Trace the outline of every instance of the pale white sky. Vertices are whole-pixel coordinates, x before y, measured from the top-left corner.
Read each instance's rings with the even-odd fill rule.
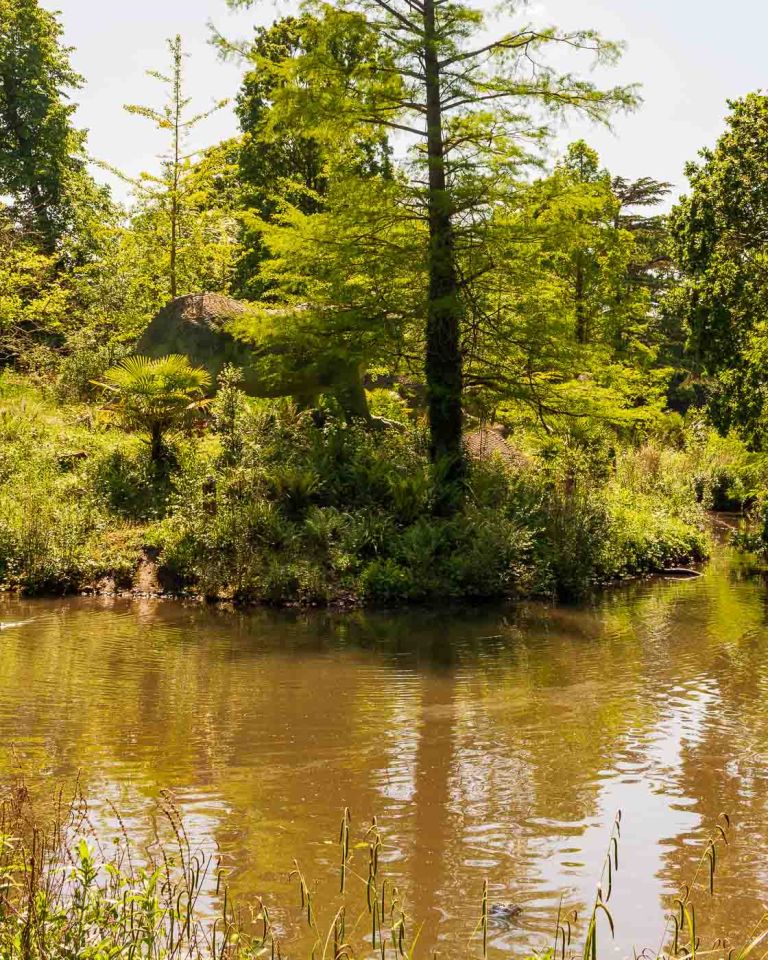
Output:
[[[569,27],[594,27],[611,38],[625,40],[629,49],[618,67],[599,76],[604,83],[640,82],[645,103],[637,113],[616,118],[614,133],[573,124],[564,136],[565,141],[583,136],[600,151],[603,162],[615,173],[633,177],[648,175],[684,186],[683,166],[703,145],[713,143],[721,129],[728,99],[768,85],[765,39],[768,34],[768,0],[573,0],[538,0],[528,12],[539,21]],[[191,56],[187,66],[190,93],[199,109],[236,94],[240,68],[234,63],[222,64],[208,43],[208,20],[229,36],[247,36],[255,22],[268,23],[277,11],[289,12],[287,3],[262,0],[248,12],[231,13],[221,0],[44,0],[44,5],[61,11],[68,43],[75,47],[74,65],[86,78],[86,87],[78,93],[78,124],[88,128],[90,152],[132,174],[151,167],[161,144],[148,121],[123,113],[124,102],[157,103],[161,94],[158,83],[144,76],[145,69],[166,67],[165,38],[179,31]],[[201,126],[195,146],[207,145],[237,130],[230,107]]]

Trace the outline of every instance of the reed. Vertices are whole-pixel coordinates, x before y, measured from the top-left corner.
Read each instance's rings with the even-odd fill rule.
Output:
[[[219,863],[192,848],[177,810],[168,794],[161,797],[157,807],[173,841],[161,841],[159,834],[137,857],[118,812],[119,836],[108,853],[89,817],[88,806],[78,787],[68,799],[60,792],[37,807],[24,784],[17,783],[7,790],[0,804],[0,957],[4,960],[140,960],[229,960],[262,956],[264,947],[273,943],[269,915],[258,900],[251,913],[248,936],[243,936],[243,917],[232,905]],[[214,913],[201,907],[202,894],[212,886],[217,907]]]
[[[305,947],[285,943],[264,902],[257,897],[247,911],[233,904],[219,860],[193,848],[171,794],[160,795],[154,838],[140,848],[133,842],[118,811],[112,806],[118,836],[107,851],[91,819],[88,805],[78,785],[69,796],[59,790],[36,801],[21,780],[8,787],[0,799],[0,960],[273,960],[305,956],[314,960],[353,960],[358,957],[403,960],[429,955],[420,949],[420,925],[409,913],[405,896],[382,870],[384,839],[376,819],[356,837],[349,810],[344,811],[338,837],[338,894],[318,903],[318,889],[296,862],[291,873],[306,935],[298,939]],[[763,960],[768,954],[768,913],[762,917],[739,946],[719,940],[704,946],[697,931],[697,897],[714,895],[718,862],[729,841],[730,820],[722,815],[709,836],[691,881],[673,898],[658,945],[642,954],[650,960],[695,960],[717,956],[726,960]],[[610,949],[614,926],[610,903],[619,867],[621,814],[616,815],[594,901],[584,918],[560,904],[547,960],[595,960]],[[440,958],[467,957],[488,959],[493,950],[489,937],[494,908],[486,881],[478,899],[478,921],[464,944],[441,950]]]

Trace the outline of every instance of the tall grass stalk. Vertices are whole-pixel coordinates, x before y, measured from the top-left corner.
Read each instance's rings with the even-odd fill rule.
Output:
[[[118,833],[113,848],[106,849],[79,788],[67,797],[60,791],[38,805],[23,782],[15,782],[0,797],[0,959],[5,960],[244,960],[308,957],[312,960],[353,960],[360,957],[401,960],[419,957],[420,929],[408,912],[405,898],[380,867],[385,840],[375,819],[355,841],[350,811],[345,808],[339,834],[341,864],[337,896],[318,903],[319,890],[296,862],[290,876],[297,886],[300,920],[309,935],[287,945],[264,902],[257,897],[247,912],[233,905],[219,860],[193,848],[171,794],[160,795],[158,825],[154,838],[141,849],[134,844],[116,808],[110,807]],[[713,896],[718,865],[729,838],[730,820],[721,817],[707,842],[691,881],[675,896],[657,949],[643,952],[647,958],[686,960],[715,956],[729,960],[763,960],[768,954],[768,913],[759,920],[741,945],[728,945],[721,940],[703,947],[697,930],[696,895]],[[614,935],[614,920],[609,907],[619,865],[621,814],[616,815],[595,899],[580,925],[576,911],[559,906],[552,945],[545,955],[548,960],[595,960],[612,947],[601,931]],[[440,957],[487,958],[495,954],[492,932],[498,904],[492,904],[487,880],[478,893],[478,920],[466,944],[445,944]]]

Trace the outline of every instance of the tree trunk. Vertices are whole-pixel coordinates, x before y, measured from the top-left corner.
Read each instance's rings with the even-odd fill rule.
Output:
[[[162,429],[159,424],[154,423],[151,427],[150,432],[150,455],[152,463],[158,463],[162,460],[164,452],[163,433]]]
[[[181,39],[178,35],[173,42],[173,60],[174,64],[173,77],[173,161],[172,178],[170,266],[170,287],[171,299],[175,300],[178,295],[177,262],[178,249],[180,209],[179,196],[181,172],[181,119],[183,103],[182,98],[182,58]]]
[[[175,300],[178,294],[177,273],[177,241],[178,217],[177,200],[174,187],[174,195],[172,200],[171,219],[170,269],[170,294],[171,300]]]
[[[578,252],[576,262],[575,286],[576,342],[583,345],[588,344],[589,336],[588,321],[585,297],[585,278],[581,252]]]
[[[454,485],[463,476],[462,425],[462,361],[460,343],[461,304],[454,255],[454,239],[451,203],[446,184],[439,63],[437,50],[434,0],[424,0],[423,8],[428,170],[429,264],[429,283],[425,367],[430,433],[430,450],[433,461],[443,466],[446,485]]]

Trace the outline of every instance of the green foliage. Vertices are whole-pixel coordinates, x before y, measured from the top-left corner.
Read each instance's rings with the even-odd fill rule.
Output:
[[[249,299],[260,298],[270,289],[270,278],[261,274],[261,263],[269,254],[255,219],[271,222],[286,203],[307,215],[320,212],[337,167],[344,166],[361,176],[390,176],[391,170],[387,137],[361,125],[348,137],[343,147],[303,131],[301,126],[284,122],[274,107],[275,93],[285,82],[281,69],[287,59],[316,51],[323,42],[322,26],[316,17],[306,13],[299,17],[283,17],[267,28],[257,28],[254,38],[245,51],[240,48],[237,53],[244,54],[248,68],[238,95],[236,108],[243,136],[239,144],[238,163],[239,200],[244,212],[243,252],[237,267],[236,289]],[[373,61],[376,43],[359,36],[340,39],[326,52],[345,70]],[[222,39],[220,45],[225,55],[231,51]]]
[[[709,553],[709,539],[704,529],[703,516],[689,469],[690,458],[685,454],[667,456],[671,452],[648,445],[615,449],[593,436],[591,445],[569,444],[548,452],[544,465],[536,469],[535,500],[527,489],[517,511],[525,510],[537,535],[533,541],[544,588],[564,599],[580,599],[596,585],[655,572],[675,564],[705,560]]]
[[[258,230],[270,256],[262,265],[260,276],[269,289],[269,298],[235,322],[234,333],[257,348],[255,361],[264,384],[277,386],[282,382],[340,382],[349,381],[349,396],[343,400],[364,419],[367,415],[360,379],[367,366],[393,360],[412,335],[412,324],[424,307],[423,232],[402,221],[393,206],[402,192],[399,184],[372,175],[365,178],[340,176],[327,188],[322,211],[310,215],[286,202],[269,220],[248,219],[249,229]]]
[[[462,251],[458,259],[467,294],[464,337],[466,407],[487,417],[503,409],[504,420],[541,421],[546,428],[562,429],[575,419],[600,420],[624,427],[653,424],[663,408],[671,370],[663,365],[663,335],[657,324],[645,257],[651,256],[645,218],[630,207],[635,195],[620,199],[606,173],[583,181],[571,167],[587,148],[581,143],[554,174],[525,187],[514,183],[496,201],[492,218]],[[308,213],[286,202],[267,220],[250,219],[250,229],[259,230],[268,257],[259,274],[269,287],[269,299],[237,323],[236,334],[260,349],[259,370],[265,382],[276,382],[308,369],[325,378],[343,361],[360,369],[381,364],[392,370],[403,369],[403,357],[417,357],[425,347],[420,326],[426,309],[427,269],[425,224],[403,215],[409,203],[407,185],[398,179],[362,178],[338,172],[324,192],[322,208]]]
[[[194,128],[227,103],[223,100],[202,113],[189,113],[191,101],[184,93],[184,55],[181,36],[169,40],[170,66],[167,74],[152,70],[147,72],[167,89],[167,99],[160,108],[138,105],[125,105],[126,112],[150,120],[168,139],[159,174],[144,172],[135,180],[112,170],[133,186],[138,201],[131,218],[131,231],[126,238],[144,262],[145,282],[151,287],[155,310],[178,295],[203,290],[221,290],[227,287],[235,256],[236,226],[223,191],[217,188],[230,174],[232,164],[231,145],[225,144],[206,152],[198,162],[193,162],[200,151],[189,151],[188,140]]]
[[[35,0],[4,0],[0,5],[0,195],[4,199],[0,207],[0,359],[30,370],[52,366],[56,350],[77,321],[85,300],[86,285],[78,282],[99,255],[103,226],[114,214],[107,190],[95,183],[86,169],[85,134],[72,126],[74,105],[69,98],[83,80],[70,68],[70,50],[62,45],[62,29],[58,14],[46,10]]]
[[[675,256],[685,281],[670,295],[669,311],[680,316],[690,332],[689,364],[693,372],[711,376],[711,415],[723,432],[733,427],[757,450],[764,445],[766,417],[764,408],[765,366],[768,337],[765,322],[768,287],[766,283],[764,232],[768,223],[768,97],[756,92],[730,104],[726,130],[714,148],[701,151],[701,161],[686,168],[691,188],[672,213]]]
[[[506,197],[530,156],[519,144],[545,139],[549,132],[537,115],[581,112],[603,122],[615,108],[633,106],[636,97],[630,88],[599,89],[593,84],[557,70],[552,62],[559,48],[589,49],[601,62],[615,61],[619,49],[590,30],[567,34],[554,29],[536,30],[527,25],[487,44],[484,14],[468,4],[439,5],[364,0],[308,6],[313,42],[273,60],[264,57],[259,66],[274,78],[268,128],[274,134],[282,130],[299,131],[305,142],[351,148],[365,128],[382,136],[394,130],[408,133],[414,147],[395,178],[399,189],[390,192],[387,225],[412,239],[393,243],[387,234],[386,278],[412,277],[414,264],[421,266],[428,280],[417,285],[423,300],[415,317],[426,382],[432,460],[440,464],[446,510],[456,504],[456,482],[462,474],[462,336],[466,313],[477,302],[464,278],[487,272],[462,269],[459,251],[485,251],[485,238],[496,200]],[[316,298],[309,303],[323,309],[333,331],[369,330],[370,318],[356,306],[354,313],[333,297],[338,282],[315,284]],[[379,234],[369,213],[382,220],[380,208],[368,203],[351,237],[373,238]],[[283,273],[282,252],[298,232],[277,239],[273,228],[270,253],[280,244],[276,268]],[[308,262],[304,272],[323,270],[328,257],[318,263]]]
[[[89,325],[69,333],[64,342],[64,351],[56,363],[56,373],[55,390],[57,397],[63,402],[76,402],[93,397],[98,389],[98,381],[102,379],[107,371],[127,355],[128,350],[124,342],[109,329],[95,329]]]
[[[185,428],[207,402],[202,395],[210,384],[210,376],[204,369],[191,366],[185,356],[171,355],[166,357],[152,358],[137,356],[128,357],[106,372],[102,386],[112,398],[107,407],[127,428],[141,430],[148,433],[152,460],[156,462],[161,458],[167,433]]]
[[[221,885],[221,878],[209,860],[189,846],[177,812],[169,804],[159,810],[167,831],[176,830],[177,845],[157,836],[163,852],[159,860],[132,848],[132,841],[124,832],[108,857],[89,827],[86,801],[78,794],[69,802],[55,804],[57,813],[45,816],[32,807],[26,787],[19,784],[7,791],[0,806],[0,954],[7,960],[105,960],[123,955],[163,960],[182,955],[195,960],[212,960],[217,957],[245,960],[259,956],[272,936],[264,909],[265,937],[246,933],[227,904],[211,926],[198,915],[196,906],[209,880]]]
[[[232,466],[240,461],[244,450],[244,432],[247,428],[249,410],[245,396],[239,387],[243,379],[241,370],[227,364],[221,371],[217,380],[217,393],[211,405],[212,430],[218,435],[221,445],[220,463],[225,466]]]
[[[98,492],[104,506],[110,514],[127,522],[140,523],[160,518],[164,515],[171,490],[167,472],[157,470],[143,446],[134,443],[130,446],[113,448],[97,452],[89,462],[87,470],[88,481]]]
[[[162,177],[151,176],[148,186],[139,184],[128,223],[117,232],[111,254],[124,274],[129,288],[121,291],[125,309],[136,311],[134,328],[138,334],[155,313],[176,295],[199,292],[228,292],[239,253],[237,216],[228,193],[228,182],[234,175],[231,156],[235,146],[225,143],[203,153],[198,159],[186,157],[180,167],[177,186]],[[179,193],[175,200],[167,194],[170,189]]]
[[[383,418],[395,423],[404,423],[411,419],[413,411],[406,401],[397,391],[387,389],[375,388],[367,391],[368,402],[372,415]]]
[[[765,355],[761,254],[765,100],[756,94],[734,104],[728,132],[691,172],[692,192],[672,217],[678,274],[669,266],[667,220],[656,211],[669,185],[612,176],[581,140],[540,174],[553,120],[574,111],[599,121],[636,102],[633,88],[605,89],[559,68],[559,50],[590,51],[604,64],[615,61],[620,48],[589,31],[537,30],[525,23],[494,42],[483,35],[485,19],[475,8],[368,0],[306,5],[299,16],[276,20],[241,49],[247,69],[236,107],[243,136],[191,154],[184,140],[208,114],[192,112],[184,90],[182,41],[171,40],[169,71],[152,73],[169,94],[163,106],[129,106],[168,137],[160,170],[139,176],[131,208],[118,210],[83,172],[83,137],[73,129],[66,93],[77,86],[57,19],[31,0],[0,0],[2,52],[0,183],[7,195],[0,232],[0,359],[54,390],[60,411],[39,393],[29,410],[12,399],[0,469],[18,495],[2,495],[4,579],[17,585],[84,581],[91,548],[98,569],[128,568],[147,543],[191,591],[274,602],[415,602],[535,593],[581,596],[594,585],[705,554],[700,509],[763,502],[764,462],[744,447],[762,445]],[[215,399],[207,400],[208,378],[183,358],[126,359],[151,315],[177,292],[229,290],[232,285],[254,301],[226,330],[254,353],[248,368],[263,395],[292,395],[294,404],[251,402],[235,370],[223,370]],[[520,454],[464,465],[463,414],[512,436]],[[665,406],[685,407],[700,391],[688,375],[702,370],[715,381],[710,413],[725,436],[718,439],[701,416],[672,417]],[[109,411],[127,430],[121,435],[88,406],[98,385],[110,396]],[[397,389],[363,390],[367,372],[379,369]],[[197,436],[176,442],[172,459],[167,439],[195,424]],[[399,158],[388,147],[393,132],[409,134]],[[687,330],[699,348],[682,355]],[[147,454],[132,431],[150,435]],[[26,160],[33,133],[40,153]],[[123,538],[126,523],[143,532]]]
[[[64,591],[91,585],[103,578],[117,578],[121,583],[130,582],[141,553],[141,536],[136,527],[126,525],[140,519],[141,485],[137,483],[129,494],[130,482],[122,480],[122,512],[109,506],[117,486],[115,462],[135,457],[130,451],[118,452],[117,437],[102,430],[97,416],[86,408],[72,407],[62,415],[39,390],[32,390],[24,381],[7,373],[0,377],[0,583],[32,591]]]
[[[698,499],[710,509],[727,511],[740,509],[751,504],[761,494],[765,481],[766,461],[764,455],[749,452],[738,436],[732,433],[724,437],[711,428],[692,431],[692,436],[686,446],[690,464],[681,467],[690,470]]]
[[[251,401],[239,391],[237,371],[228,370],[211,410],[212,435],[175,443],[174,457],[159,468],[140,438],[115,430],[90,406],[57,407],[20,377],[6,374],[0,380],[0,582],[34,591],[90,588],[102,581],[130,585],[147,550],[157,559],[162,578],[197,594],[271,603],[427,603],[529,595],[581,596],[606,580],[648,572],[707,553],[697,495],[724,472],[746,485],[754,467],[738,445],[724,450],[716,438],[691,439],[678,449],[650,445],[618,451],[606,439],[550,446],[545,455],[508,463],[494,456],[472,465],[464,508],[449,518],[435,515],[436,488],[420,426],[373,433],[326,415],[323,426],[288,402]],[[160,403],[164,416],[199,414],[186,371],[167,409],[166,382],[159,374],[135,394],[131,362],[116,376],[137,408],[129,416],[143,430],[146,404]]]
[[[579,599],[593,586],[612,574],[623,575],[638,571],[616,570],[605,563],[605,549],[613,533],[608,505],[604,493],[595,490],[592,479],[586,471],[581,471],[566,462],[556,472],[547,484],[548,494],[541,518],[543,536],[538,548],[544,555],[551,580],[550,588],[563,599]]]
[[[753,506],[745,520],[732,535],[731,540],[732,544],[738,549],[757,556],[763,565],[768,557],[768,498],[764,494]]]
[[[75,586],[84,565],[89,537],[95,530],[101,517],[93,505],[67,497],[62,504],[50,500],[50,479],[43,476],[32,490],[17,490],[13,501],[4,495],[0,511],[0,580],[5,583],[22,583],[26,589],[35,592],[59,592]]]
[[[575,430],[579,421],[610,424],[624,430],[654,423],[663,408],[671,371],[664,366],[664,338],[655,314],[653,285],[648,279],[653,243],[645,234],[655,236],[661,228],[631,204],[653,204],[664,194],[635,192],[600,169],[598,158],[582,141],[571,146],[552,174],[526,185],[516,184],[498,202],[478,244],[461,273],[473,277],[467,320],[465,382],[469,408],[484,418],[497,416],[508,423],[528,424],[559,433]]]
[[[628,486],[628,467],[620,482],[608,460],[596,454],[574,468],[559,454],[550,465],[513,468],[496,459],[475,464],[470,475],[470,493],[462,511],[450,517],[435,516],[436,489],[422,439],[410,429],[374,435],[331,419],[319,430],[310,417],[288,406],[248,404],[242,396],[237,414],[242,444],[237,452],[225,445],[226,454],[191,455],[177,476],[169,514],[157,529],[156,542],[170,573],[211,596],[231,596],[240,600],[323,602],[347,598],[380,604],[465,600],[536,593],[579,596],[605,580],[656,570],[675,561],[703,557],[707,550],[691,483],[684,490]],[[637,544],[627,532],[629,522],[648,536]]]
[[[46,253],[52,253],[73,224],[75,194],[84,181],[83,134],[74,129],[71,118],[76,106],[68,101],[68,92],[81,86],[82,80],[70,66],[68,49],[62,45],[62,29],[57,15],[41,7],[37,0],[3,0],[0,4],[0,185],[0,194],[13,198],[13,218],[23,225],[28,238],[38,242]]]
[[[701,499],[703,485],[708,483],[704,458],[694,442],[688,450],[678,451],[649,443],[632,450],[623,451],[617,459],[614,475],[609,486],[609,504],[613,534],[606,544],[606,566],[620,576],[654,571],[678,563],[702,561],[708,554],[708,541],[703,529],[701,513],[695,501]],[[701,472],[696,474],[697,463]]]
[[[11,360],[28,365],[35,346],[43,337],[58,333],[63,327],[71,299],[71,293],[66,281],[58,274],[58,257],[43,252],[12,224],[8,211],[0,209],[0,360],[7,362]]]
[[[496,516],[483,505],[474,504],[450,518],[418,519],[405,529],[399,537],[385,547],[385,556],[371,561],[361,571],[360,586],[362,596],[379,604],[400,604],[404,602],[436,602],[448,600],[472,600],[521,594],[536,588],[535,573],[528,565],[531,552],[531,532],[522,528],[514,520]]]

